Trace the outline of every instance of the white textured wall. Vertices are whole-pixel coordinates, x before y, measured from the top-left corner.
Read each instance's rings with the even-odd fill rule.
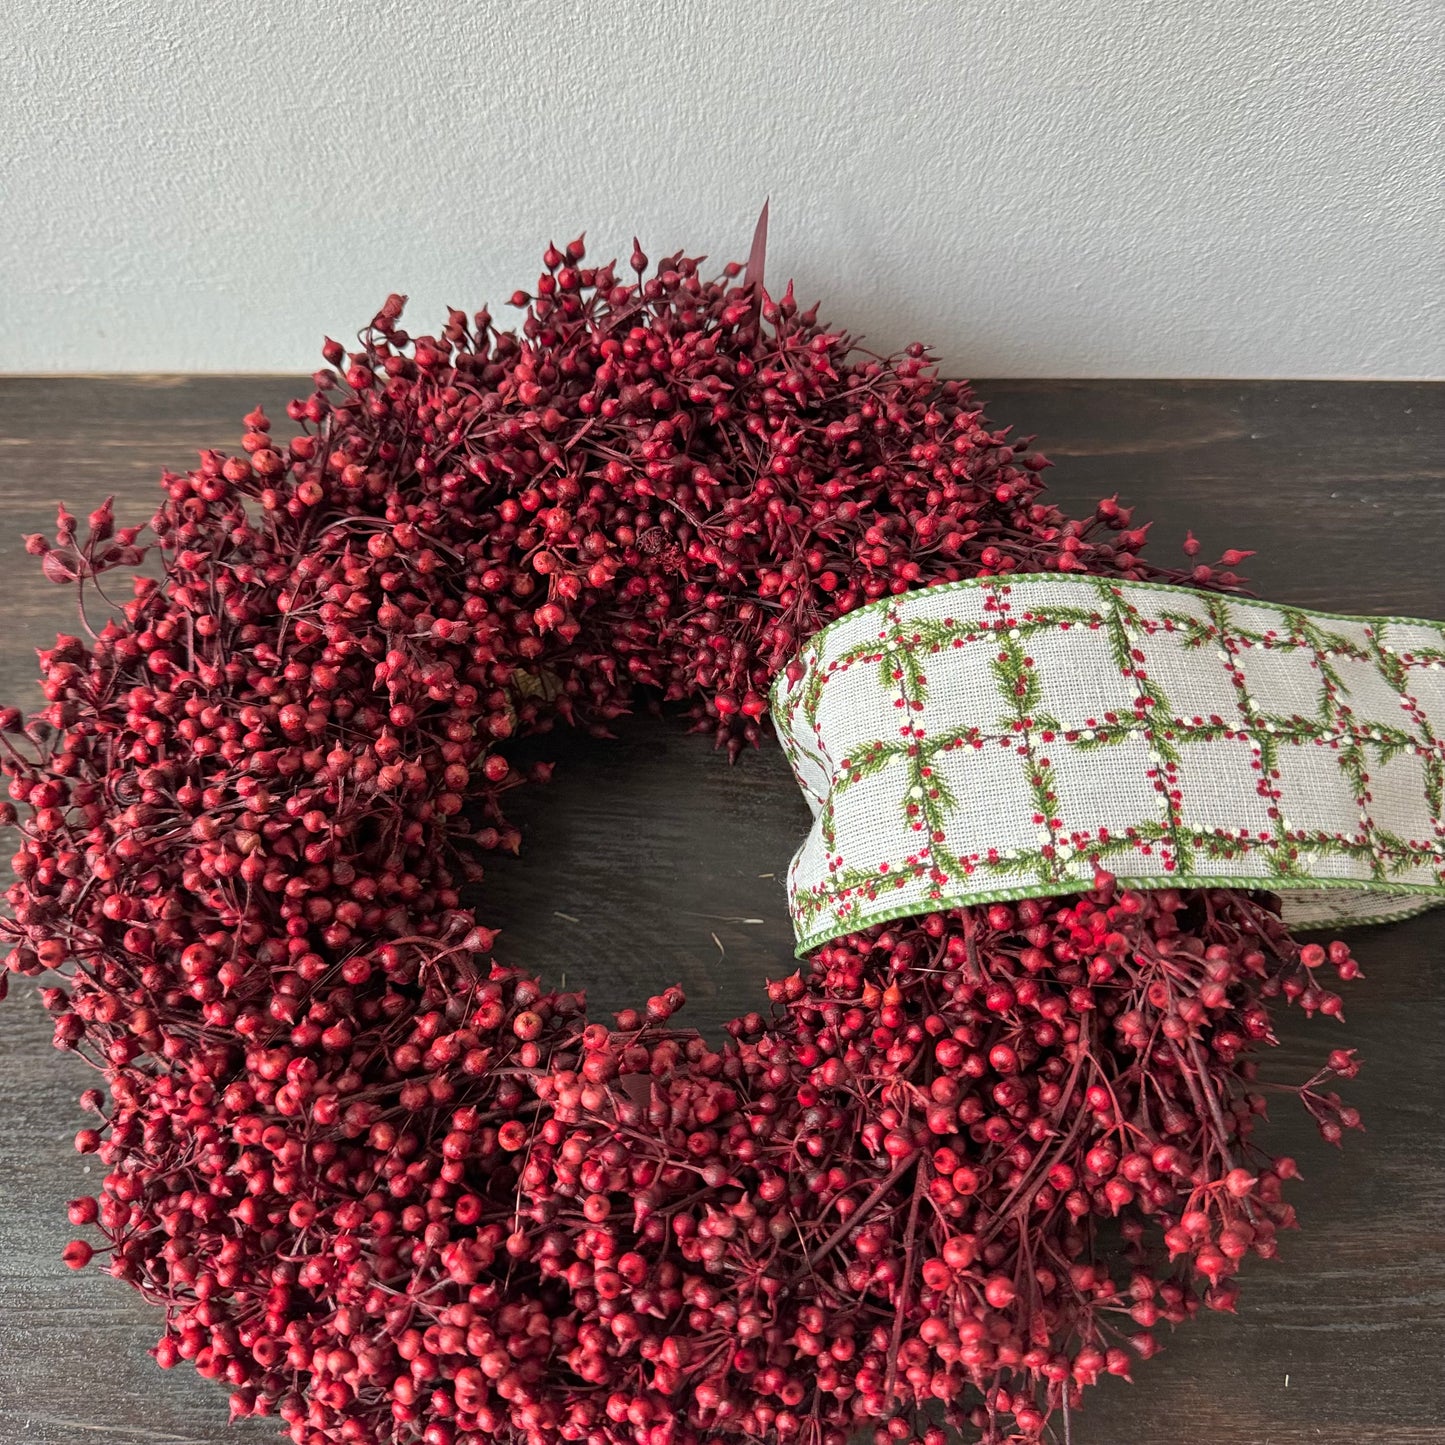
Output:
[[[956,369],[991,375],[1419,376],[1445,374],[1440,245],[1445,231],[1445,4],[1440,0],[618,0],[3,0],[0,18],[0,370],[309,370],[323,331],[349,337],[391,288],[411,294],[413,326],[428,330],[447,304],[495,303],[534,277],[541,247],[587,228],[593,254],[627,252],[634,229],[654,256],[679,247],[724,260],[744,254],[761,198],[773,197],[769,280],[795,275],[800,294],[884,347],[927,338]]]

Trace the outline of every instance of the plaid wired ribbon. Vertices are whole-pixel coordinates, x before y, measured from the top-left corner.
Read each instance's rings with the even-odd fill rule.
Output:
[[[976,579],[906,593],[851,612],[815,635],[773,686],[774,723],[815,819],[789,870],[788,890],[800,955],[836,936],[885,920],[962,905],[1079,892],[1102,866],[1128,887],[1255,887],[1280,894],[1286,919],[1299,927],[1386,921],[1445,902],[1445,623],[1403,618],[1344,616],[1171,586],[1073,575],[1040,574]]]

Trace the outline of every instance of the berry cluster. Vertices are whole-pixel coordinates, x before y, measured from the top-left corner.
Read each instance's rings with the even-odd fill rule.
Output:
[[[153,530],[164,570],[111,610],[104,574],[140,561],[139,529],[116,530],[109,506],[27,543],[53,580],[78,588],[82,629],[39,655],[47,705],[33,717],[0,710],[0,750],[21,838],[10,901],[8,970],[67,975],[44,993],[57,1040],[102,1072],[76,1146],[107,1166],[100,1198],[73,1202],[73,1222],[100,1230],[110,1269],[166,1311],[156,1358],[229,1383],[233,1414],[280,1415],[297,1445],[473,1445],[500,1436],[536,1445],[684,1445],[710,1438],[840,1445],[862,1424],[886,1441],[939,1440],[939,1418],[993,1441],[1039,1441],[1093,1380],[1154,1351],[1153,1325],[1233,1304],[1239,1260],[1272,1253],[1293,1163],[1259,1154],[1249,1135],[1264,1102],[1252,1052],[1272,1040],[1268,999],[1339,1013],[1323,975],[1358,973],[1344,945],[1299,947],[1263,900],[1239,893],[1122,892],[1105,873],[1080,897],[941,913],[830,942],[716,1046],[675,1024],[677,989],[598,1024],[582,1001],[493,961],[481,861],[518,841],[501,801],[521,781],[505,742],[564,722],[598,731],[647,695],[738,750],[761,739],[769,681],[819,625],[880,596],[982,573],[1065,570],[1233,588],[1239,552],[1176,572],[1143,562],[1144,529],[1112,499],[1074,520],[1041,499],[1043,459],[986,422],[966,385],[939,379],[922,347],[874,358],[735,266],[707,281],[691,258],[587,268],[581,241],[549,250],[517,333],[453,310],[441,336],[408,336],[392,296],[350,354],[333,341],[287,442],[253,411],[239,452],[166,477]],[[1340,1050],[1298,1093],[1331,1140],[1359,1119],[1327,1086],[1357,1066]]]

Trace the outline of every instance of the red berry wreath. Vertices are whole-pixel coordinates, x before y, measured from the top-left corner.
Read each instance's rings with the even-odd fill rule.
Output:
[[[349,354],[333,341],[286,443],[253,411],[237,456],[207,452],[189,474],[167,474],[152,529],[164,569],[101,625],[106,573],[141,561],[141,527],[114,528],[110,507],[28,543],[50,579],[78,588],[84,630],[40,654],[47,707],[1,715],[5,775],[22,817],[11,902],[9,970],[69,975],[45,994],[57,1040],[103,1072],[76,1147],[107,1166],[100,1198],[75,1200],[70,1218],[100,1233],[109,1270],[165,1310],[156,1359],[227,1383],[234,1415],[279,1415],[297,1445],[789,1441],[839,1445],[864,1424],[880,1441],[942,1440],[941,1421],[993,1442],[1039,1440],[1062,1426],[1084,1387],[1156,1351],[1155,1325],[1234,1305],[1239,1261],[1273,1254],[1293,1165],[1253,1147],[1255,1048],[1272,1042],[1270,1000],[1337,1014],[1325,977],[1358,972],[1345,944],[1299,946],[1262,894],[1124,890],[1103,873],[1084,895],[939,912],[826,943],[717,1045],[675,1024],[676,988],[600,1023],[582,1001],[495,961],[484,892],[463,898],[484,851],[518,843],[502,812],[510,739],[564,722],[600,733],[645,693],[736,753],[762,738],[769,682],[814,630],[864,603],[922,585],[990,573],[1067,571],[1233,589],[1239,553],[1180,573],[1142,560],[1145,532],[1114,499],[1073,520],[1043,500],[1043,459],[986,422],[966,383],[940,380],[923,347],[876,358],[734,265],[710,282],[689,257],[589,268],[581,241],[548,252],[516,333],[453,310],[441,335],[409,337],[393,295]],[[1356,1066],[1339,1050],[1298,1092],[1331,1141],[1359,1122],[1326,1082]]]

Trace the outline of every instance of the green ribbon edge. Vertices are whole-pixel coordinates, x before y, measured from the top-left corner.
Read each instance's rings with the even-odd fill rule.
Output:
[[[1140,877],[1112,875],[1118,888],[1143,891],[1168,889],[1225,888],[1238,892],[1268,893],[1344,891],[1420,897],[1422,901],[1414,908],[1377,916],[1350,917],[1333,923],[1324,920],[1301,928],[1306,933],[1400,922],[1445,905],[1445,885],[1414,885],[1363,880],[1310,880],[1297,883],[1286,881],[1276,887],[1259,886],[1265,881],[1247,878],[1192,874],[1179,876],[1151,875]],[[852,928],[828,928],[797,942],[794,956],[801,959],[828,942],[906,917],[920,918],[953,908],[1045,897],[1062,897],[1090,892],[1093,884],[1082,879],[1011,887],[979,893],[948,895],[929,902],[927,908],[914,903],[876,912],[870,911]]]

